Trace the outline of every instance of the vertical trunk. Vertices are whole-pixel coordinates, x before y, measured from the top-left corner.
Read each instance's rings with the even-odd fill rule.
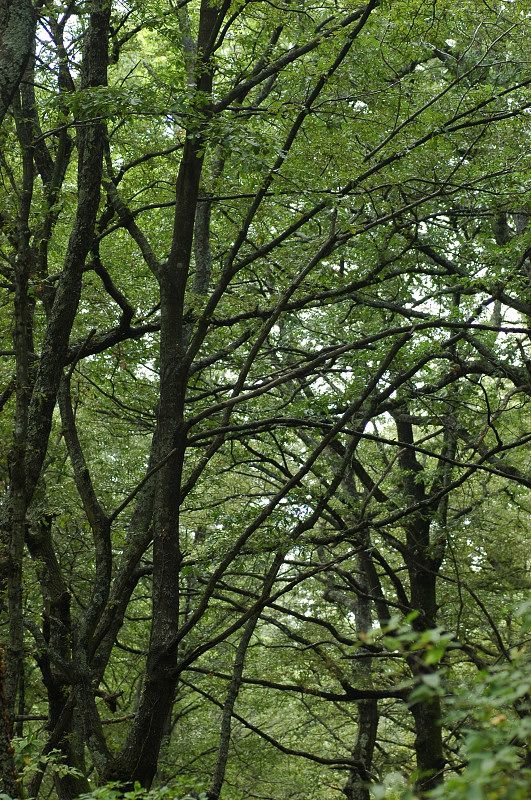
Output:
[[[166,721],[173,702],[177,680],[176,670],[177,652],[176,638],[179,629],[180,597],[179,573],[182,556],[179,538],[180,490],[186,444],[186,428],[184,420],[184,406],[188,368],[185,362],[186,331],[183,319],[185,295],[189,273],[198,195],[203,162],[202,119],[204,112],[198,109],[196,126],[187,137],[176,183],[176,197],[172,244],[167,262],[162,265],[159,274],[161,331],[160,336],[160,395],[157,425],[158,458],[165,463],[157,474],[153,514],[153,559],[152,624],[143,688],[137,713],[121,752],[107,775],[128,786],[137,782],[148,788],[154,779]],[[197,44],[196,87],[202,97],[211,93],[212,81],[209,52],[222,12],[211,6],[209,0],[202,0]]]
[[[16,362],[16,401],[13,443],[9,456],[10,487],[2,529],[2,539],[7,552],[7,602],[9,621],[9,629],[6,659],[5,693],[6,713],[13,716],[23,665],[23,604],[22,567],[26,514],[28,502],[24,463],[28,424],[28,415],[33,379],[32,361],[33,351],[33,321],[34,303],[30,297],[29,287],[32,265],[29,222],[33,191],[34,170],[31,128],[24,116],[24,110],[17,92],[14,109],[17,132],[22,150],[22,187],[18,219],[17,242],[17,256],[15,261],[14,278],[15,289],[13,342]]]
[[[370,800],[370,775],[379,719],[377,701],[371,700],[358,702],[358,731],[355,744],[352,753],[352,758],[359,766],[352,770],[343,791],[348,800]]]
[[[352,750],[352,759],[357,765],[350,773],[343,792],[348,800],[369,800],[370,796],[369,784],[379,719],[377,700],[364,700],[357,703],[358,727],[355,745]],[[371,597],[360,594],[356,599],[354,609],[357,634],[367,634],[371,627]],[[369,557],[362,553],[358,556],[358,564],[359,570],[357,578],[358,582],[367,594],[370,595],[370,584],[366,562]],[[359,662],[358,670],[363,674],[355,676],[363,679],[365,685],[370,687],[372,683],[372,660],[368,658]]]
[[[203,192],[197,207],[195,226],[194,244],[195,260],[194,291],[199,294],[203,295],[207,293],[210,278],[212,263],[211,259],[210,236],[210,223],[212,202],[209,196]]]
[[[421,613],[412,625],[420,633],[435,628],[437,618],[437,602],[436,595],[437,577],[442,557],[434,557],[435,549],[430,537],[431,524],[436,508],[431,504],[423,473],[423,469],[416,457],[412,424],[405,415],[396,418],[397,435],[400,441],[409,445],[401,451],[400,460],[403,484],[409,503],[422,505],[422,509],[410,515],[406,527],[406,541],[408,550],[407,563],[411,596],[411,608]],[[417,768],[417,790],[422,795],[442,782],[445,762],[442,735],[440,699],[435,695],[428,700],[422,700],[411,707],[415,730],[415,748]],[[420,677],[424,674],[436,672],[438,667],[424,665],[421,653],[407,659],[414,677]]]
[[[411,713],[413,717],[415,728],[415,749],[418,775],[416,782],[417,790],[421,796],[437,786],[442,782],[445,762],[443,748],[441,721],[441,705],[438,696],[430,700],[426,700],[411,706]]]
[[[184,350],[182,315],[185,283],[189,264],[192,241],[194,213],[201,163],[195,152],[195,143],[187,142],[177,182],[176,242],[160,276],[161,314],[160,370],[160,399],[157,423],[158,457],[168,459],[157,475],[153,515],[153,569],[152,624],[144,684],[137,714],[122,752],[115,768],[114,777],[127,783],[138,781],[144,786],[150,786],[156,771],[158,756],[168,713],[173,701],[176,683],[174,672],[176,657],[175,639],[179,625],[179,573],[181,557],[179,538],[179,496],[185,445],[185,432],[183,416],[185,378],[181,366]],[[149,740],[143,735],[146,730],[150,731]]]
[[[443,771],[445,764],[441,723],[442,711],[439,697],[435,695],[431,699],[422,701],[411,706],[415,729],[415,750],[418,775],[416,785],[421,796],[441,783],[443,779]],[[422,561],[418,559],[410,569],[412,607],[421,612],[421,616],[414,622],[416,628],[421,632],[435,627],[437,610],[436,595],[437,565],[430,560]],[[425,665],[419,657],[411,657],[408,662],[415,677],[436,672],[438,668]]]
[[[80,298],[84,265],[91,246],[100,198],[105,127],[101,122],[81,126],[77,135],[78,156],[77,183],[77,205],[76,216],[69,240],[63,269],[49,314],[30,404],[25,459],[26,490],[29,504],[39,480],[48,444],[53,412],[66,358],[70,335]],[[110,5],[106,0],[94,0],[86,37],[81,70],[81,88],[86,89],[107,85],[108,37]]]
[[[34,42],[36,23],[36,14],[31,0],[0,0],[0,124],[10,105],[22,79]]]
[[[3,650],[0,647],[0,792],[4,793],[15,798],[18,794],[18,785],[14,762],[14,755],[11,743],[11,718],[7,708],[4,688],[5,678]]]
[[[85,776],[86,770],[84,751],[84,741],[82,736],[78,719],[74,715],[70,721],[67,732],[62,737],[58,745],[65,764],[76,769],[80,774],[70,774],[60,775],[55,773],[53,779],[55,791],[59,800],[73,800],[83,794],[89,793],[91,789],[90,783]],[[63,696],[54,716],[50,718],[50,728],[53,729],[57,723],[65,706],[65,701]]]
[[[249,619],[244,628],[237,650],[233,666],[232,679],[229,685],[223,709],[217,760],[208,794],[209,800],[219,800],[225,777],[226,768],[228,760],[233,713],[241,685],[247,651],[253,634],[260,617],[260,611]],[[262,597],[267,597],[272,587],[283,561],[283,554],[278,554],[275,558],[265,577],[262,592]]]
[[[65,715],[70,685],[61,667],[71,659],[71,633],[70,596],[59,566],[53,545],[51,530],[51,517],[40,520],[25,537],[29,552],[36,565],[44,603],[43,636],[46,648],[37,654],[37,662],[47,694],[49,710],[48,730],[53,731]],[[54,776],[55,787],[59,800],[69,800],[91,789],[84,776],[84,750],[75,711],[66,715],[64,730],[54,746],[62,755],[64,763],[79,770],[81,775]]]
[[[29,509],[41,478],[58,390],[66,357],[70,334],[79,302],[84,263],[91,244],[99,202],[102,167],[104,128],[101,123],[83,125],[78,134],[78,204],[62,272],[55,295],[47,305],[47,325],[38,363],[33,354],[32,330],[33,302],[28,291],[35,260],[29,224],[34,177],[34,153],[31,109],[23,107],[17,99],[14,105],[17,133],[23,157],[23,189],[20,199],[19,222],[15,276],[15,314],[14,345],[17,369],[17,395],[16,420],[10,462],[10,485],[1,522],[1,536],[7,551],[7,595],[10,631],[7,657],[6,696],[7,712],[12,714],[18,689],[23,647],[22,561]],[[107,51],[110,4],[105,0],[94,0],[83,52],[81,83],[83,88],[105,85],[107,73]],[[60,714],[66,697],[50,663],[50,721]],[[28,3],[8,3],[0,1],[0,15],[6,7],[24,9]],[[30,92],[20,92],[24,105],[31,101]],[[64,747],[70,759],[70,740],[66,731]],[[0,85],[2,81],[2,52],[0,59]],[[74,787],[71,796],[80,791]]]
[[[103,147],[103,130],[101,124],[85,126],[79,134],[78,193],[78,207],[61,278],[50,314],[35,378],[30,373],[32,303],[28,298],[28,284],[31,273],[32,252],[30,246],[29,220],[33,185],[33,157],[31,125],[23,114],[17,121],[17,130],[23,153],[23,187],[19,217],[17,266],[15,280],[15,324],[14,341],[17,364],[17,406],[13,448],[10,463],[10,489],[1,524],[3,545],[8,549],[8,604],[10,619],[10,638],[7,656],[6,699],[8,710],[12,713],[17,692],[22,654],[22,587],[21,574],[26,515],[40,478],[52,423],[52,417],[68,345],[69,337],[80,295],[83,265],[90,246],[99,200]],[[105,0],[98,0],[94,5],[83,58],[83,87],[103,85],[106,81],[107,53],[107,35],[110,10]]]

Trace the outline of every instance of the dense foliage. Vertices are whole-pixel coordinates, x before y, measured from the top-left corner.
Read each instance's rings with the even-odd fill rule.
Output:
[[[528,140],[530,131],[529,6],[526,0],[320,0],[304,3],[293,0],[0,0],[0,199],[2,500],[0,510],[0,792],[12,798],[182,798],[286,800],[378,799],[525,800],[529,786],[529,582],[531,231]]]

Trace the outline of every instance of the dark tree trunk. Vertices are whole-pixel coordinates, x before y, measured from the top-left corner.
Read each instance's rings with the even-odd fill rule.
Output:
[[[377,700],[364,700],[357,704],[357,718],[358,729],[355,743],[352,752],[352,759],[358,766],[351,771],[343,791],[348,800],[369,800],[371,772],[379,719],[378,704]],[[368,568],[369,557],[362,552],[358,558],[359,571],[357,577],[358,582],[366,594],[359,594],[356,599],[354,609],[357,634],[367,634],[371,627],[371,583]],[[368,658],[360,662],[358,668],[363,675],[356,674],[357,680],[363,676],[364,684],[368,687],[372,686],[372,659]]]
[[[164,725],[174,698],[176,683],[175,668],[177,651],[174,643],[179,627],[179,573],[181,558],[179,535],[179,496],[185,445],[185,433],[183,417],[184,393],[184,378],[181,365],[184,352],[182,312],[184,290],[192,243],[195,198],[198,190],[201,163],[195,152],[195,144],[187,142],[178,178],[177,195],[178,243],[160,275],[161,307],[161,331],[160,400],[157,424],[158,459],[168,459],[157,475],[153,515],[153,617],[144,684],[138,710],[124,747],[111,776],[127,784],[137,782],[149,788],[156,772],[158,756],[164,732]],[[150,731],[149,739],[145,737],[146,729]]]
[[[415,731],[415,748],[418,776],[416,782],[417,789],[421,796],[441,783],[443,778],[443,771],[445,764],[443,749],[441,721],[441,705],[438,696],[430,700],[426,700],[411,707],[411,713],[414,719]]]
[[[36,24],[36,14],[31,0],[0,0],[0,124],[3,119],[18,89],[33,48]]]
[[[420,613],[413,623],[413,628],[420,633],[435,628],[437,619],[437,578],[443,554],[437,552],[438,548],[431,540],[430,532],[432,520],[437,509],[430,501],[423,474],[423,469],[416,457],[412,424],[405,416],[396,418],[398,439],[410,445],[402,450],[400,457],[403,485],[410,502],[422,505],[422,509],[410,515],[406,526],[407,564],[410,584],[411,608]],[[434,694],[430,699],[420,701],[411,707],[415,730],[415,747],[417,770],[416,786],[421,796],[442,782],[445,763],[442,734],[441,709],[440,698]],[[421,678],[423,674],[436,673],[437,667],[427,666],[422,659],[422,651],[407,659],[414,677]]]
[[[176,200],[172,244],[168,260],[160,267],[159,278],[161,307],[160,358],[160,398],[157,419],[157,457],[165,463],[156,475],[153,515],[153,564],[152,623],[144,682],[138,709],[123,748],[107,776],[129,786],[137,781],[144,787],[150,787],[155,776],[166,721],[174,699],[178,676],[176,671],[180,605],[180,587],[179,574],[182,557],[179,534],[180,493],[182,472],[186,446],[186,428],[184,418],[184,406],[188,368],[186,361],[186,328],[183,318],[185,294],[189,273],[200,180],[203,162],[201,133],[202,123],[198,122],[193,136],[187,137],[176,183]],[[196,66],[197,88],[203,97],[212,91],[212,76],[208,60],[215,33],[221,22],[221,13],[204,0],[201,4],[197,50],[202,55]]]
[[[0,791],[12,797],[17,797],[19,794],[19,786],[15,769],[13,748],[11,742],[11,717],[6,706],[5,692],[4,690],[5,676],[3,651],[0,647]]]
[[[414,704],[411,708],[415,729],[415,749],[418,775],[416,783],[417,789],[421,795],[434,788],[442,782],[445,763],[442,733],[442,711],[439,697],[434,693],[433,698]],[[422,613],[414,623],[414,627],[420,632],[432,629],[436,624],[437,605],[436,600],[436,585],[438,564],[431,559],[418,559],[410,568],[412,607]],[[415,656],[409,659],[409,664],[414,676],[421,678],[424,674],[436,673],[437,668],[428,666],[423,663],[421,656]]]
[[[232,679],[229,685],[223,709],[217,759],[208,793],[209,800],[219,800],[224,782],[229,753],[232,722],[234,710],[241,686],[247,651],[256,626],[260,617],[259,611],[249,619],[244,628],[242,636],[238,645],[233,666]],[[274,560],[264,579],[262,597],[268,597],[283,561],[283,554],[278,554]]]
[[[35,114],[31,104],[33,94],[25,89],[15,96],[14,115],[23,156],[23,189],[20,200],[15,278],[15,316],[14,339],[17,396],[15,429],[10,457],[10,483],[3,511],[0,530],[7,566],[7,599],[10,631],[7,658],[6,694],[7,710],[12,715],[18,690],[23,644],[23,626],[22,563],[24,540],[29,524],[29,512],[42,475],[58,390],[67,356],[70,334],[80,297],[84,264],[91,245],[99,202],[103,157],[104,127],[100,122],[85,124],[78,130],[78,185],[77,208],[62,271],[56,290],[45,302],[47,321],[40,356],[36,358],[33,351],[33,299],[28,287],[34,275],[37,255],[31,244],[30,215],[34,177],[34,163],[39,162],[46,180],[50,165],[37,154],[34,145]],[[81,88],[104,86],[107,81],[107,57],[110,4],[105,0],[94,0],[84,46],[81,70]],[[48,664],[42,664],[47,673],[51,726],[62,715],[66,702],[65,676],[60,677],[53,658],[62,658],[54,607],[58,599],[50,585],[43,592],[47,609],[43,633]],[[67,726],[54,746],[62,746],[70,764],[77,764],[72,752],[73,730]],[[20,24],[20,15],[28,3],[8,3],[0,1],[0,14],[9,6]],[[86,782],[65,791],[65,800],[87,787]],[[3,79],[2,66],[5,50],[0,54],[0,84]],[[31,55],[33,44],[31,39],[24,65]],[[58,172],[64,174],[64,163],[58,163]],[[51,555],[47,553],[44,562],[49,566]]]
[[[43,635],[45,647],[37,656],[37,661],[47,693],[49,710],[48,730],[54,731],[64,717],[63,729],[54,746],[61,752],[65,764],[78,769],[82,776],[54,775],[54,784],[59,800],[70,800],[82,793],[90,791],[90,786],[84,775],[84,750],[81,740],[78,721],[75,716],[75,709],[68,711],[67,707],[70,687],[69,676],[64,673],[62,666],[71,660],[71,631],[70,596],[57,560],[51,535],[52,519],[46,518],[39,521],[32,531],[27,534],[26,541],[32,559],[36,562],[44,604]],[[40,781],[41,775],[37,773],[36,779]]]

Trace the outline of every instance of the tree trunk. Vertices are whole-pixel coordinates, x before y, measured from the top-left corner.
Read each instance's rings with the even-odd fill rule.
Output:
[[[411,592],[411,609],[420,612],[412,626],[419,634],[436,627],[437,613],[436,587],[438,573],[443,555],[435,556],[436,548],[430,537],[431,522],[438,508],[430,502],[430,496],[427,490],[422,467],[416,457],[412,424],[405,416],[396,418],[397,435],[400,441],[411,445],[402,449],[400,457],[403,485],[410,502],[414,504],[421,504],[422,508],[411,515],[405,528],[408,553],[406,558]],[[417,770],[416,787],[421,796],[442,782],[445,763],[442,738],[441,707],[439,697],[435,695],[428,700],[422,700],[411,707],[415,730],[415,747]],[[420,678],[425,674],[437,672],[437,667],[424,665],[421,651],[407,659],[414,676]]]
[[[0,647],[0,791],[12,797],[19,797],[19,789],[14,761],[14,755],[11,740],[11,718],[6,705],[4,687],[5,678],[3,650]]]
[[[352,759],[358,766],[351,771],[343,790],[347,800],[370,800],[370,776],[379,720],[378,704],[376,700],[364,700],[357,703],[358,727],[355,745],[352,750]],[[357,595],[354,607],[357,634],[367,634],[371,627],[371,614],[370,583],[367,567],[368,556],[362,553],[358,557],[358,563],[359,571],[357,577],[358,582],[368,595]],[[372,687],[372,659],[368,658],[358,662],[356,679],[361,678],[367,687]]]
[[[160,355],[160,396],[157,424],[158,459],[165,462],[157,474],[153,514],[153,561],[152,622],[144,683],[137,713],[122,750],[107,776],[128,786],[137,781],[143,786],[149,788],[155,776],[167,718],[173,703],[178,677],[176,669],[180,606],[180,565],[182,559],[179,524],[181,479],[186,447],[186,428],[184,420],[184,406],[188,368],[185,357],[186,345],[186,327],[183,319],[185,295],[189,274],[198,195],[203,163],[201,132],[203,122],[199,122],[186,140],[176,182],[176,199],[172,243],[168,260],[160,267],[159,278],[161,308]],[[200,14],[197,51],[202,56],[196,67],[197,89],[202,97],[210,95],[212,88],[212,73],[208,61],[214,34],[221,21],[221,13],[206,0],[202,1]]]
[[[421,796],[437,786],[442,782],[445,762],[443,750],[441,719],[441,705],[438,697],[433,697],[430,701],[425,700],[412,706],[411,711],[414,720],[415,730],[415,749],[418,775],[416,782],[417,790]]]
[[[36,14],[31,0],[0,0],[0,124],[4,118],[22,79],[29,58],[33,48],[36,24]]]
[[[443,745],[441,720],[442,714],[440,699],[435,693],[431,699],[419,702],[411,706],[415,729],[415,749],[418,775],[416,782],[417,790],[421,796],[441,783],[443,779],[443,771],[445,764]],[[410,572],[412,607],[422,613],[414,623],[414,627],[420,632],[435,628],[437,611],[436,596],[437,564],[430,560],[422,564],[420,558]],[[424,664],[421,656],[415,655],[409,659],[409,664],[414,676],[421,678],[425,674],[433,674],[437,672],[437,667],[431,667]]]

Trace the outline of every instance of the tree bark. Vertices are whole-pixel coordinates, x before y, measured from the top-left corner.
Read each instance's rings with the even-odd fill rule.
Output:
[[[66,668],[71,661],[71,639],[72,629],[70,608],[71,598],[57,559],[52,540],[52,517],[39,520],[26,535],[27,546],[35,565],[42,592],[44,609],[42,647],[38,648],[36,658],[47,694],[49,711],[48,730],[53,731],[65,713],[71,688],[70,680],[74,676],[68,674]],[[55,746],[61,752],[65,764],[76,768],[84,775],[84,757],[79,728],[78,716],[73,708],[67,719],[64,729]],[[65,775],[54,775],[54,785],[60,800],[69,800],[90,789],[89,783],[83,776]]]
[[[177,658],[176,636],[179,629],[180,597],[179,575],[182,558],[179,535],[180,493],[182,472],[186,448],[186,427],[184,419],[184,406],[188,368],[185,360],[186,346],[186,327],[183,320],[185,293],[189,274],[198,196],[203,162],[201,132],[205,110],[199,110],[195,128],[188,133],[176,182],[176,199],[172,243],[169,257],[159,270],[160,304],[160,395],[157,426],[158,459],[166,461],[156,475],[153,514],[153,563],[152,622],[144,682],[137,713],[124,745],[107,777],[129,786],[137,781],[144,787],[150,787],[156,773],[158,757],[168,714],[174,699],[178,676],[175,669]],[[197,48],[196,87],[202,98],[211,94],[212,76],[209,60],[209,50],[224,13],[211,6],[207,0],[201,3]]]
[[[0,649],[0,791],[14,798],[19,796],[19,786],[14,761],[14,755],[11,740],[12,729],[11,722],[11,717],[7,708],[4,687],[5,680],[4,659],[2,647]]]
[[[29,292],[29,283],[33,275],[36,252],[31,243],[30,218],[34,173],[33,113],[26,105],[31,98],[28,92],[21,92],[23,107],[17,99],[15,119],[23,157],[23,189],[20,200],[15,282],[15,314],[14,343],[16,362],[17,413],[10,462],[10,482],[1,520],[0,531],[7,571],[7,597],[10,631],[7,657],[6,694],[7,712],[12,715],[17,695],[23,645],[22,563],[24,540],[28,525],[28,513],[41,479],[58,391],[67,355],[70,334],[80,298],[84,264],[91,245],[99,202],[103,157],[104,127],[101,122],[87,122],[80,126],[77,137],[78,153],[78,186],[77,209],[57,290],[46,306],[47,320],[40,357],[36,360],[33,353],[33,301]],[[81,69],[81,87],[85,89],[105,85],[107,81],[108,45],[110,5],[106,0],[94,0],[84,45]],[[59,688],[59,705],[66,700]],[[25,65],[34,45],[31,39]],[[51,702],[51,723],[54,715]],[[27,6],[22,2],[19,11]],[[0,82],[2,77],[0,56]]]
[[[260,617],[260,612],[256,612],[247,622],[244,628],[242,636],[238,645],[234,661],[232,677],[227,693],[223,709],[217,759],[208,793],[209,800],[219,800],[224,781],[229,754],[230,740],[234,710],[241,686],[247,652],[253,634]],[[271,590],[283,561],[283,554],[278,554],[275,558],[265,577],[263,585],[262,596],[267,597]]]
[[[0,0],[0,124],[1,124],[18,89],[31,54],[34,43],[36,24],[36,14],[31,0]]]
[[[411,503],[421,503],[424,510],[413,513],[405,526],[407,550],[406,560],[409,577],[412,609],[420,613],[413,623],[413,628],[420,633],[435,628],[437,619],[437,578],[442,559],[440,549],[431,539],[431,525],[436,509],[430,501],[423,474],[423,469],[416,457],[412,424],[404,415],[396,418],[398,439],[412,446],[403,448],[399,457],[404,489]],[[442,734],[442,716],[440,700],[435,694],[428,700],[423,700],[411,706],[415,729],[415,747],[417,770],[416,788],[421,796],[442,782],[445,762]],[[424,664],[422,655],[416,654],[407,659],[414,677],[420,678],[425,674],[437,672],[437,667]]]
[[[347,800],[370,800],[370,776],[379,720],[378,705],[377,700],[364,700],[357,703],[358,729],[354,746],[352,750],[352,759],[358,766],[352,769],[343,790]],[[358,565],[359,569],[357,577],[358,583],[366,590],[367,596],[360,594],[356,597],[354,608],[357,635],[367,634],[371,628],[371,615],[370,582],[367,569],[367,564],[369,557],[362,553],[358,556]],[[372,660],[368,658],[360,662],[358,668],[362,673],[365,685],[372,686]]]

